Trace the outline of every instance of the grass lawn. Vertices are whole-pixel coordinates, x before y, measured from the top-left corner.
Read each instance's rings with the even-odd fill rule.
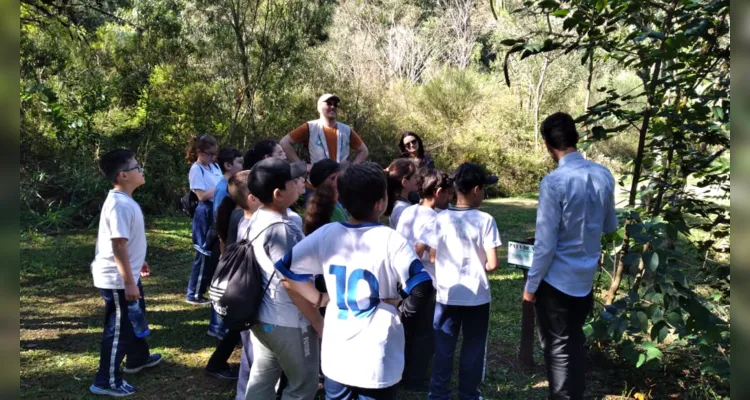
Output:
[[[25,398],[66,398],[93,397],[88,391],[98,365],[103,301],[93,285],[88,265],[93,257],[96,231],[90,230],[55,236],[26,233],[21,236],[21,319],[20,323],[21,395]],[[193,254],[191,245],[189,220],[182,216],[148,221],[148,258],[153,274],[143,280],[152,335],[148,339],[153,351],[164,354],[164,362],[154,369],[126,378],[139,388],[138,398],[233,398],[235,384],[218,381],[203,374],[203,368],[216,343],[214,338],[206,336],[209,308],[188,305],[184,302],[185,290]],[[487,363],[487,377],[483,387],[484,398],[545,399],[547,387],[540,351],[535,340],[535,356],[538,366],[532,371],[524,372],[517,362],[520,331],[521,294],[523,278],[521,272],[506,267],[506,248],[500,250],[501,267],[492,276],[492,308]],[[531,236],[534,228],[536,200],[518,198],[487,201],[482,208],[494,215],[504,241]],[[625,371],[595,367],[589,375],[587,394],[591,398],[626,392],[637,382],[643,383],[645,392],[650,384]],[[425,398],[403,394],[402,399]],[[239,363],[238,350],[231,361]]]

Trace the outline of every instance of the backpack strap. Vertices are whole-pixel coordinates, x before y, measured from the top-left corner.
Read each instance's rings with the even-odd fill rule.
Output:
[[[256,239],[268,229],[276,225],[283,224],[285,222],[281,221],[279,222],[275,222],[269,225],[259,232],[250,242],[251,246]],[[264,297],[269,287],[272,280],[275,277],[276,271],[275,267],[274,270],[269,278],[268,282],[265,287],[263,291],[262,297]],[[247,231],[245,236],[248,238],[250,230],[250,226]]]

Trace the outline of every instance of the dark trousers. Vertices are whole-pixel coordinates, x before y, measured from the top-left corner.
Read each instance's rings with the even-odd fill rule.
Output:
[[[405,363],[403,375],[401,383],[402,387],[427,387],[429,383],[429,369],[433,356],[435,345],[435,332],[433,328],[433,322],[435,310],[435,294],[434,292],[425,307],[415,316],[415,321],[404,322],[405,342]]]
[[[228,360],[236,347],[241,343],[241,331],[228,330],[224,337],[219,343],[210,358],[205,368],[210,371],[217,371],[229,369]]]
[[[327,400],[391,400],[396,399],[397,384],[387,388],[375,389],[360,388],[346,385],[325,377],[324,387]]]
[[[454,353],[459,333],[462,332],[463,338],[459,363],[459,399],[481,399],[479,387],[485,377],[485,361],[489,319],[490,303],[476,306],[456,306],[437,303],[435,309],[433,324],[435,332],[435,349],[433,371],[430,389],[429,400],[443,400],[451,397],[451,381]]]
[[[584,297],[576,297],[565,294],[543,280],[536,293],[536,299],[535,308],[538,321],[540,341],[543,349],[547,376],[549,383],[549,399],[582,399],[585,387],[585,355],[583,326],[587,316],[593,307],[593,292]]]
[[[135,367],[145,364],[150,357],[149,348],[145,338],[137,338],[128,315],[127,302],[125,298],[124,289],[99,289],[105,304],[104,328],[102,337],[99,367],[94,383],[97,387],[117,389],[122,383],[122,374],[120,368],[123,359],[127,356],[126,366]],[[141,295],[139,302],[140,309],[145,313],[145,302],[143,298],[143,290],[139,280],[138,285]]]
[[[212,227],[213,216],[212,209],[212,202],[200,202],[197,207],[192,222],[192,241],[196,254],[191,269],[187,290],[187,299],[196,299],[204,296],[219,260],[220,252],[219,242]]]

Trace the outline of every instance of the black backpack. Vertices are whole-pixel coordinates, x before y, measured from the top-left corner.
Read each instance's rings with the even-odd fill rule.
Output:
[[[248,329],[257,322],[258,311],[264,296],[276,272],[275,270],[271,276],[267,285],[263,285],[262,269],[255,257],[252,242],[260,236],[266,229],[283,222],[277,222],[266,227],[252,240],[243,239],[227,247],[221,257],[210,284],[209,295],[214,310],[220,315],[225,326],[230,330],[244,331]]]

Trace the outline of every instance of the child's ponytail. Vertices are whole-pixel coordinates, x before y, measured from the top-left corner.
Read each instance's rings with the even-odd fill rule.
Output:
[[[218,146],[218,142],[216,138],[210,135],[193,136],[186,151],[186,160],[191,164],[197,161],[198,157],[198,151],[205,151]]]
[[[335,206],[335,194],[333,186],[327,182],[319,185],[311,195],[306,206],[303,232],[306,236],[309,235],[322,226],[330,222]]]
[[[385,170],[387,178],[387,182],[388,204],[384,215],[390,216],[396,201],[403,189],[402,180],[410,178],[417,170],[415,164],[411,161],[407,159],[396,159]]]

